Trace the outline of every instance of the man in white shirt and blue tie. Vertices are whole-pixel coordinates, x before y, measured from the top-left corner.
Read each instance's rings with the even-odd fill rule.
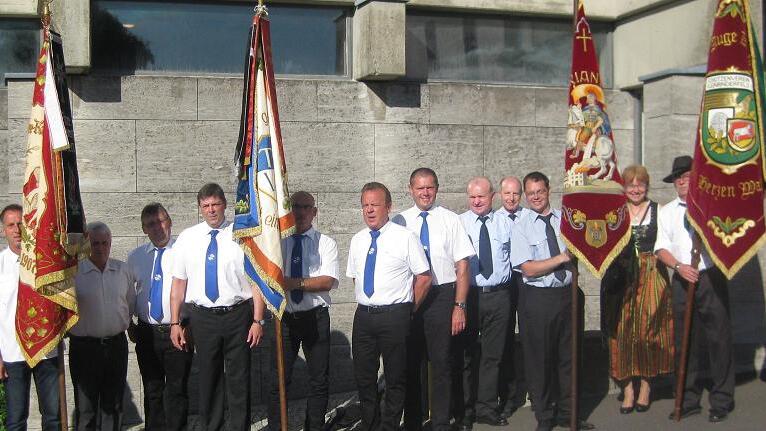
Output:
[[[359,305],[355,313],[352,336],[352,349],[355,375],[361,407],[362,430],[371,431],[380,429],[386,431],[398,430],[404,405],[407,361],[407,346],[406,337],[409,333],[411,315],[423,300],[431,284],[428,260],[418,239],[410,230],[389,221],[391,205],[391,194],[383,184],[373,182],[363,185],[361,196],[362,215],[367,227],[353,236],[350,245],[346,275],[354,280],[356,298]],[[383,360],[384,374],[386,384],[384,408],[381,413],[377,388],[378,372],[381,355]]]
[[[288,301],[282,320],[282,332],[286,386],[290,384],[293,367],[302,346],[309,375],[306,415],[303,427],[305,431],[321,431],[325,424],[325,415],[328,403],[329,384],[330,330],[329,307],[331,303],[329,292],[338,286],[339,271],[337,246],[336,241],[318,231],[311,225],[317,214],[314,197],[309,192],[299,191],[291,196],[292,209],[295,220],[296,233],[282,242],[283,260],[286,276],[285,280]],[[269,429],[280,430],[278,379],[272,375],[269,408]]]
[[[427,256],[431,268],[432,284],[421,308],[413,316],[411,332],[408,341],[407,390],[404,424],[407,431],[421,431],[423,424],[423,413],[429,411],[426,404],[430,404],[430,426],[435,431],[446,431],[450,429],[451,384],[453,367],[451,346],[453,337],[465,329],[465,303],[469,285],[468,258],[476,254],[457,215],[436,202],[439,185],[436,173],[430,168],[422,167],[412,171],[409,182],[409,190],[415,205],[395,217],[394,221],[404,226],[418,236]],[[430,382],[435,394],[438,389],[438,396],[434,396],[426,403],[424,394],[428,392],[426,358],[430,364]]]
[[[177,350],[170,341],[170,324],[171,320],[170,303],[174,241],[171,237],[172,220],[162,204],[155,202],[144,206],[140,217],[143,231],[151,241],[135,249],[128,256],[127,263],[136,281],[136,300],[135,311],[138,325],[131,325],[129,332],[136,343],[136,353],[144,387],[144,415],[145,431],[173,430],[178,431],[185,429],[188,415],[188,400],[187,385],[193,353],[189,350]],[[185,328],[188,322],[182,309],[181,326]]]
[[[200,412],[204,429],[209,431],[224,429],[224,391],[228,409],[226,429],[244,431],[250,429],[250,349],[261,342],[264,322],[263,315],[265,306],[257,287],[250,286],[244,272],[244,251],[232,238],[232,224],[225,219],[226,198],[219,184],[209,183],[201,188],[197,195],[197,201],[204,221],[183,231],[174,245],[173,283],[171,293],[171,341],[179,350],[188,350],[187,335],[181,325],[181,307],[183,302],[189,303],[190,325],[194,334],[196,357],[199,373]]]

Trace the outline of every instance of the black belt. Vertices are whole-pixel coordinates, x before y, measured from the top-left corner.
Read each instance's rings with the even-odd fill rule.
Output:
[[[70,339],[73,341],[105,345],[109,345],[113,342],[118,341],[125,336],[123,332],[113,336],[99,338],[99,337],[80,336],[70,335]]]
[[[285,312],[285,316],[289,317],[292,319],[297,320],[304,319],[308,317],[312,317],[315,313],[326,307],[321,306],[317,306],[313,308],[308,310],[292,312]]]
[[[548,290],[570,288],[572,284],[563,285],[565,286],[548,286],[544,287],[536,286],[530,284],[524,283],[524,286],[527,287],[531,288]]]
[[[171,329],[171,324],[153,324],[149,323],[139,320],[137,326],[151,329],[161,333],[169,333]],[[182,320],[181,326],[186,326]]]
[[[455,287],[455,282],[449,282],[451,283],[446,283],[437,285],[433,285],[430,287],[437,288],[444,288]]]
[[[357,310],[363,311],[371,314],[392,312],[405,307],[411,307],[413,303],[409,302],[401,303],[386,305],[365,305],[359,304]]]
[[[505,282],[507,283],[502,283],[497,285],[489,286],[473,286],[471,287],[476,289],[481,293],[487,293],[496,292],[501,290],[505,290],[511,287],[511,283],[509,282]]]
[[[208,307],[201,306],[197,304],[191,303],[192,307],[200,311],[208,312],[214,314],[223,314],[227,313],[236,309],[244,304],[249,303],[249,300],[245,300],[230,306]]]

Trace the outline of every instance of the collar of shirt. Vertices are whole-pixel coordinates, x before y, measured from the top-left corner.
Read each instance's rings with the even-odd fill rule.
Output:
[[[155,248],[163,248],[166,250],[168,250],[172,248],[175,242],[175,239],[171,238],[168,242],[164,247],[157,247],[154,243],[150,242],[144,245],[144,252],[148,254],[154,254]]]
[[[320,234],[319,233],[312,225],[308,230],[301,234],[294,234],[297,235],[303,235],[307,237],[312,241],[315,243],[318,243]],[[293,238],[292,235],[291,238]]]
[[[226,229],[232,223],[225,219],[224,219],[220,226],[216,228],[214,228],[210,226],[204,221],[198,225],[196,226],[199,226],[200,230],[205,230],[206,234],[210,232],[212,230],[216,230],[221,231]]]
[[[102,272],[89,258],[80,261],[79,265],[81,266],[81,273],[85,274],[89,272],[94,271]],[[108,258],[108,259],[103,272],[111,271],[117,271],[119,268],[117,263],[113,258]]]
[[[377,231],[379,231],[381,235],[385,233],[386,230],[388,230],[390,224],[392,223],[390,219]],[[368,227],[367,226],[367,230],[368,234],[373,230]]]

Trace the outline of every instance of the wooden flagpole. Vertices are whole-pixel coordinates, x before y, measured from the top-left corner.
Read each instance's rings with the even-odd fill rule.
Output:
[[[276,356],[278,380],[280,407],[280,423],[282,431],[287,431],[288,429],[287,407],[286,392],[285,377],[284,356],[281,319],[275,316],[275,325],[276,343],[275,347],[276,351]]]
[[[681,417],[685,385],[690,344],[694,300],[697,283],[687,282],[687,286],[686,305],[684,317],[684,331],[681,349],[681,354],[677,376],[674,413],[676,421],[680,421]],[[695,230],[692,237],[692,253],[691,266],[697,270],[700,260],[700,239],[698,234]]]
[[[59,400],[60,422],[60,429],[63,431],[68,431],[68,414],[66,392],[66,379],[63,340],[59,342],[57,349],[58,353],[57,363],[58,361],[58,382]]]
[[[572,298],[571,321],[572,336],[571,357],[571,402],[570,425],[570,430],[577,430],[579,403],[578,404],[579,358],[579,306],[578,301],[579,282],[578,259],[572,258],[572,277],[571,292]],[[573,32],[576,32],[577,24],[578,0],[573,0]]]

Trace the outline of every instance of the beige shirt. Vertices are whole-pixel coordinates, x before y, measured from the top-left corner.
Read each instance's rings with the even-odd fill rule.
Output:
[[[76,290],[79,312],[79,321],[70,331],[71,335],[101,338],[115,336],[127,330],[134,310],[135,298],[135,281],[131,272],[124,262],[110,258],[102,273],[88,258],[80,261],[75,281]]]

